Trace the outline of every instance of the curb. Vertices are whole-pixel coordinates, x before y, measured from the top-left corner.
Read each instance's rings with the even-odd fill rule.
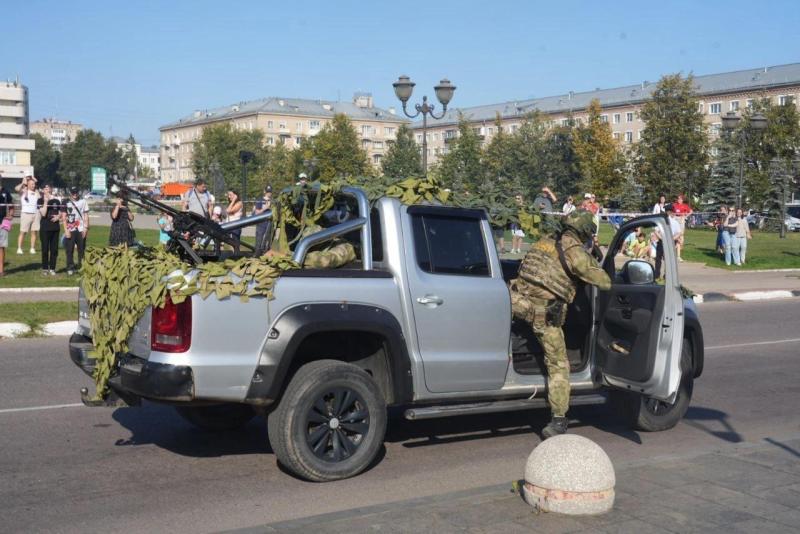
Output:
[[[68,336],[75,332],[78,326],[78,321],[62,321],[43,324],[40,329],[42,337],[53,336]],[[0,323],[0,338],[16,338],[30,333],[30,328],[27,324],[11,322],[12,323]]]
[[[702,303],[721,302],[733,301],[748,302],[766,300],[785,299],[787,298],[800,297],[800,290],[766,290],[764,291],[750,291],[728,294],[716,292],[711,292],[703,294],[696,294],[692,297],[694,302],[698,304]]]
[[[79,288],[78,286],[70,287],[51,287],[7,288],[0,288],[0,293],[37,293],[60,292],[78,292]]]

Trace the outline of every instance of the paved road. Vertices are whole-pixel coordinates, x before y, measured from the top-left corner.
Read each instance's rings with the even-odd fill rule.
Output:
[[[398,420],[392,425],[381,462],[359,478],[328,484],[311,484],[294,479],[279,469],[268,445],[264,422],[255,421],[242,431],[219,436],[196,430],[177,417],[170,408],[151,404],[138,409],[93,409],[78,407],[78,388],[90,382],[67,360],[64,338],[0,341],[0,506],[6,531],[57,530],[67,532],[89,532],[107,530],[198,532],[243,527],[410,498],[511,482],[520,476],[525,458],[538,440],[535,433],[548,420],[545,411],[501,416],[466,417],[412,424]],[[794,299],[782,302],[705,304],[701,306],[708,350],[704,376],[697,382],[693,404],[685,421],[671,431],[657,434],[637,433],[618,426],[598,407],[576,408],[574,431],[600,443],[619,467],[658,456],[724,450],[738,443],[796,435],[800,430],[800,414],[796,409],[800,388],[796,325],[800,323],[800,302]],[[46,405],[49,409],[17,411]]]

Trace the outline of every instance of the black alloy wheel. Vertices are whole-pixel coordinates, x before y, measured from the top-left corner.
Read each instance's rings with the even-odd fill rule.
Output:
[[[352,456],[363,442],[369,430],[370,424],[369,412],[364,401],[358,393],[348,388],[338,387],[324,393],[314,401],[307,413],[304,426],[307,430],[307,444],[312,451],[319,459],[329,462],[339,462]]]

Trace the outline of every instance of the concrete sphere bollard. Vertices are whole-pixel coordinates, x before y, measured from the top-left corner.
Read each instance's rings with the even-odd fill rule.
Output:
[[[615,472],[609,457],[601,447],[585,437],[569,434],[564,434],[547,439],[537,446],[528,457],[525,470],[525,483],[523,489],[525,500],[532,506],[542,511],[573,515],[585,515],[605,513],[612,508],[614,500]]]

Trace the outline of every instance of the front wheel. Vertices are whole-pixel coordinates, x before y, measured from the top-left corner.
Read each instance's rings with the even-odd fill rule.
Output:
[[[655,432],[671,429],[683,418],[690,404],[692,398],[694,377],[692,363],[692,348],[690,339],[684,339],[681,357],[681,367],[682,375],[675,401],[671,404],[628,391],[614,390],[610,392],[611,405],[615,412],[623,417],[634,429],[650,432]]]
[[[369,374],[354,365],[332,360],[320,360],[305,365],[299,369],[290,382],[277,408],[269,415],[268,424],[269,439],[278,460],[295,475],[308,480],[318,482],[332,481],[355,476],[364,470],[374,461],[383,442],[387,424],[386,402],[375,382]]]

